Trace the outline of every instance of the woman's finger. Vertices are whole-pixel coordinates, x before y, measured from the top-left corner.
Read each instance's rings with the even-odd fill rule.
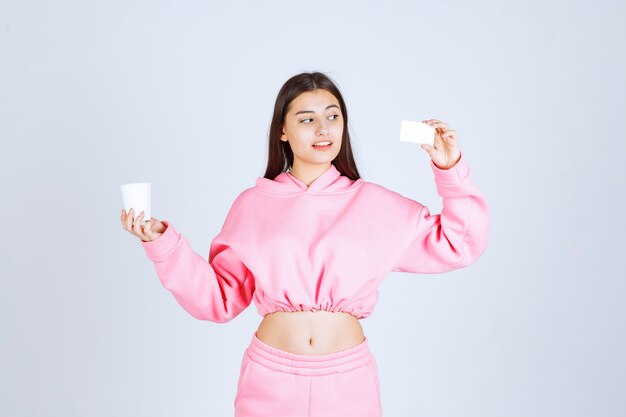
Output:
[[[433,159],[436,152],[434,148],[431,145],[427,144],[422,144],[421,146],[428,154],[431,159]]]
[[[437,119],[425,119],[427,120],[423,121],[424,123],[433,124],[441,123],[445,124],[445,123]]]
[[[142,240],[147,241],[152,240],[149,235],[150,231],[151,233],[150,226],[151,226],[150,221],[146,221],[144,224],[141,220],[139,223],[140,224],[139,228],[140,232],[140,236]],[[142,214],[142,220],[144,216],[144,214]]]
[[[142,234],[149,240],[151,240],[151,236],[152,232],[151,229],[151,225],[150,221],[147,221],[146,223],[142,225],[141,230],[142,230]]]
[[[432,127],[434,127],[435,131],[435,138],[437,141],[437,138],[441,139],[444,133],[448,131],[442,127],[433,125]]]
[[[457,135],[455,131],[454,130],[450,130],[446,132],[441,136],[444,137],[448,137],[454,139],[456,139]]]
[[[425,123],[431,124],[442,123],[446,124],[445,123],[438,119],[426,119],[422,121]]]
[[[126,217],[126,227],[128,231],[132,232],[133,228],[134,209],[132,207],[129,211],[127,216]]]
[[[434,123],[429,123],[430,126],[441,129],[445,131],[449,130],[449,129],[448,125],[442,122],[432,122]]]
[[[144,214],[142,211],[137,218],[134,221],[133,229],[137,235],[141,235],[142,234],[141,225],[141,221],[144,215]]]
[[[156,234],[155,231],[152,230],[152,227],[154,220],[149,220],[144,229],[145,234],[149,237],[150,240],[154,240],[156,238]]]

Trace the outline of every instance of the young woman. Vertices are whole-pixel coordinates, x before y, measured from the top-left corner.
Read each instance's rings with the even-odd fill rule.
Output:
[[[360,177],[352,153],[348,128],[348,113],[342,96],[335,84],[322,72],[296,74],[283,85],[277,98],[269,134],[269,159],[264,177],[257,178],[255,185],[241,192],[231,206],[220,233],[212,240],[207,261],[192,250],[189,243],[168,221],[153,219],[142,226],[143,214],[122,211],[123,228],[138,236],[162,283],[185,310],[198,319],[222,323],[232,320],[253,302],[263,318],[243,356],[234,404],[236,417],[261,416],[378,416],[382,414],[377,366],[359,321],[371,314],[376,303],[378,286],[389,272],[440,273],[470,265],[485,251],[489,231],[489,205],[471,179],[470,171],[458,147],[456,132],[437,119],[423,120],[437,129],[434,146],[421,145],[429,156],[438,194],[443,198],[442,214],[430,215],[428,207]]]

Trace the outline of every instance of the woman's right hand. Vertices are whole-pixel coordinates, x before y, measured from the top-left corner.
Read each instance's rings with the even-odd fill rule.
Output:
[[[143,210],[134,222],[134,210],[132,207],[128,213],[123,208],[121,219],[123,228],[132,234],[140,238],[143,242],[147,242],[155,240],[163,234],[167,227],[160,221],[153,217],[144,224],[141,223],[144,216]]]

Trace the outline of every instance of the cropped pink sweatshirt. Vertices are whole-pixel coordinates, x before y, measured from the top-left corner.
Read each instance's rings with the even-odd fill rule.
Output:
[[[244,190],[236,197],[219,232],[211,242],[207,260],[191,249],[190,242],[167,221],[161,220],[168,227],[158,239],[148,242],[140,241],[153,264],[162,284],[185,310],[197,319],[223,323],[233,319],[253,302],[261,316],[277,311],[317,311],[346,312],[360,319],[370,316],[377,301],[379,284],[391,271],[427,274],[440,273],[464,267],[476,261],[486,248],[489,231],[489,207],[483,195],[471,180],[468,166],[462,153],[460,160],[451,169],[441,170],[430,161],[438,194],[443,198],[441,214],[431,214],[425,205],[362,178],[352,180],[344,176],[332,165],[308,186],[286,171],[271,179],[258,177],[254,186]]]

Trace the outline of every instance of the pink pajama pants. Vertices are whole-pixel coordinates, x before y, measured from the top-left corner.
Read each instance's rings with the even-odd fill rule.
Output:
[[[244,352],[234,404],[236,417],[380,417],[382,413],[377,365],[375,360],[369,349],[367,337],[360,344],[338,352],[322,355],[306,355],[290,353],[273,347],[258,339],[254,331],[251,343]]]

